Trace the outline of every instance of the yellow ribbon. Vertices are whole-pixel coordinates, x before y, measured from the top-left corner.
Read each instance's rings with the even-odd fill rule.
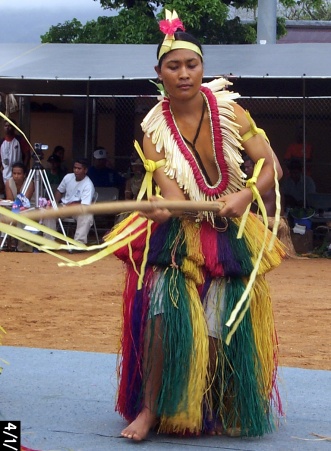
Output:
[[[15,213],[5,208],[0,206],[0,215],[8,218],[9,222],[0,222],[0,231],[39,250],[47,253],[57,258],[66,262],[68,266],[83,266],[76,262],[71,260],[60,254],[55,253],[54,251],[65,250],[81,250],[92,251],[105,248],[109,244],[103,243],[98,245],[88,246],[41,224],[30,219],[25,216],[18,213]],[[29,226],[37,230],[35,234],[11,224],[17,222],[21,223],[25,226]],[[48,239],[38,233],[39,231],[55,237],[63,243]]]
[[[262,215],[264,223],[267,224],[267,215],[266,210],[258,189],[256,185],[257,180],[263,166],[265,159],[261,158],[255,164],[252,177],[246,182],[246,187],[250,188],[252,192],[253,197],[252,202],[256,200]],[[247,207],[242,219],[239,229],[237,238],[242,238],[244,228],[246,224],[247,218],[251,208],[251,202]]]
[[[245,113],[248,120],[250,124],[250,130],[247,131],[241,138],[242,143],[246,142],[247,141],[254,136],[258,134],[263,136],[268,143],[270,143],[270,142],[265,132],[262,128],[257,127],[255,122],[252,118],[249,112],[246,109]]]
[[[271,250],[273,246],[277,233],[280,220],[281,204],[281,198],[279,189],[279,185],[277,172],[274,158],[274,154],[272,153],[273,160],[274,174],[274,179],[276,200],[276,204],[275,219],[272,232],[272,236],[269,245],[268,249]],[[245,113],[250,125],[249,131],[245,133],[242,137],[242,143],[244,143],[257,134],[263,136],[266,141],[270,144],[270,142],[265,132],[262,128],[258,128],[255,122],[252,118],[249,112],[246,109]]]
[[[256,200],[262,215],[264,224],[265,225],[263,242],[253,269],[245,289],[231,314],[229,319],[226,324],[226,326],[231,328],[226,338],[226,343],[228,346],[233,335],[237,329],[248,309],[250,304],[250,299],[249,295],[256,277],[260,263],[261,262],[267,238],[268,228],[268,222],[266,210],[264,204],[257,187],[256,186],[257,179],[263,166],[265,159],[261,158],[255,165],[252,178],[247,181],[246,186],[251,189],[253,196],[252,201]],[[242,218],[238,233],[237,238],[242,238],[244,228],[251,208],[251,204],[249,204]],[[246,301],[246,304],[241,312],[240,311]]]
[[[136,200],[142,200],[146,192],[147,198],[149,198],[153,195],[153,173],[159,168],[165,165],[166,161],[164,158],[158,161],[151,160],[146,158],[137,140],[134,141],[134,146],[136,150],[144,165],[146,172],[145,176],[142,183],[142,184]]]
[[[276,205],[275,218],[273,227],[272,232],[272,236],[269,245],[268,250],[271,250],[274,244],[275,238],[276,240],[279,225],[280,221],[281,203],[281,197],[279,188],[278,173],[277,175],[276,165],[275,161],[273,161],[274,173],[274,177],[276,201]]]
[[[144,165],[146,173],[144,178],[139,192],[137,198],[138,201],[142,199],[146,192],[148,198],[152,197],[153,191],[153,186],[152,182],[153,178],[153,174],[155,170],[165,165],[166,160],[164,159],[158,161],[154,161],[146,158],[137,140],[134,141],[134,146]],[[143,284],[143,279],[147,262],[147,258],[149,250],[150,244],[151,230],[151,226],[153,221],[148,220],[147,224],[147,228],[146,245],[144,251],[142,263],[138,281],[138,289],[141,289]]]

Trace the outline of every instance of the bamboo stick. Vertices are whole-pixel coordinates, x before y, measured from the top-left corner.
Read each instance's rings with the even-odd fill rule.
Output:
[[[145,212],[149,213],[158,208],[165,208],[175,212],[179,211],[188,212],[210,211],[211,212],[219,213],[223,207],[225,203],[214,201],[180,201],[159,200],[155,201],[124,201],[102,202],[89,205],[84,205],[80,204],[67,206],[56,209],[50,208],[45,209],[39,208],[24,212],[23,210],[20,214],[34,220],[53,218],[60,218],[83,215],[90,214],[98,215],[99,214],[108,214],[110,215],[135,211]]]

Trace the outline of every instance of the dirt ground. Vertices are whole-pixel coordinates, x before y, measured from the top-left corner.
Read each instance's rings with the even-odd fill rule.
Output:
[[[113,353],[118,349],[121,319],[121,296],[123,280],[123,270],[122,263],[112,256],[82,268],[64,268],[58,266],[58,259],[43,253],[26,254],[0,252],[2,272],[0,279],[1,298],[0,307],[0,324],[7,332],[2,337],[2,345]],[[331,329],[330,325],[331,295],[331,259],[295,259],[285,260],[280,267],[267,275],[271,288],[281,353],[280,364],[286,366],[331,370]],[[81,255],[74,254],[70,257],[76,260],[80,259]]]

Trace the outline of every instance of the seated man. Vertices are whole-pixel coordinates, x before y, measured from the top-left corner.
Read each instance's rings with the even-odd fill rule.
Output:
[[[287,148],[284,157],[284,161],[287,167],[293,160],[300,161],[303,166],[304,157],[306,161],[306,172],[308,176],[311,176],[312,168],[312,161],[313,151],[312,144],[305,140],[305,152],[304,149],[304,134],[305,132],[302,125],[299,125],[296,130],[296,137],[295,142],[291,143]]]
[[[55,202],[64,206],[78,204],[90,205],[95,191],[93,183],[87,175],[88,167],[88,161],[85,159],[76,159],[73,168],[73,173],[65,175],[55,193]],[[90,229],[93,223],[93,215],[89,214],[76,217],[77,225],[74,237],[75,240],[85,244],[87,243],[87,237]],[[44,221],[45,225],[55,230],[56,228],[56,219],[49,219]]]
[[[107,163],[107,153],[105,149],[99,146],[93,153],[93,164],[88,171],[88,175],[92,181],[95,187],[114,187],[118,188],[120,193],[120,197],[122,197],[125,185],[125,180],[115,169],[108,166]]]
[[[282,183],[282,190],[284,197],[285,205],[285,209],[289,208],[300,207],[304,206],[304,196],[316,192],[316,187],[313,179],[309,176],[304,177],[302,172],[303,168],[301,162],[297,160],[292,160],[288,166],[289,172],[289,176],[284,179]]]
[[[46,174],[51,187],[56,186],[56,187],[59,185],[66,174],[61,168],[61,159],[58,155],[54,154],[53,154],[48,158],[47,162],[50,164],[50,168],[46,168]]]

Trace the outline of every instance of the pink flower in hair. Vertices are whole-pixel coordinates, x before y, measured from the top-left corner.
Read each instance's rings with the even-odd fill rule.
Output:
[[[165,19],[167,20],[161,20],[159,24],[160,31],[167,35],[173,35],[178,29],[184,31],[185,31],[185,28],[182,22],[179,18],[176,18],[172,20]]]

